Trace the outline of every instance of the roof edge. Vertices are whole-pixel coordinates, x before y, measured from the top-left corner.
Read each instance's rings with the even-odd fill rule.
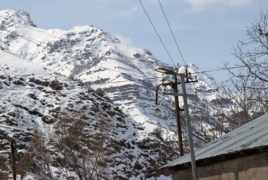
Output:
[[[208,166],[209,165],[221,162],[223,162],[240,158],[256,154],[260,154],[266,152],[268,152],[268,145],[264,146],[260,146],[249,149],[245,149],[245,150],[231,152],[227,154],[224,154],[216,156],[198,160],[196,162],[196,167]],[[185,163],[173,166],[168,166],[168,164],[164,166],[161,167],[161,169],[167,168],[171,171],[175,171],[180,170],[187,169],[191,168],[191,162],[187,162]]]

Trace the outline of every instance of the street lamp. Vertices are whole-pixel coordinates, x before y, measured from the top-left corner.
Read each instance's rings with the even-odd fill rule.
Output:
[[[154,70],[160,73],[172,75],[177,75],[177,73],[173,71],[162,68],[158,68]]]

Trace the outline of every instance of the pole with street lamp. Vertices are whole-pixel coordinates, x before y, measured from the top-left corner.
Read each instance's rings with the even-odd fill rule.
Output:
[[[178,141],[180,156],[183,156],[184,154],[183,150],[182,135],[180,119],[180,115],[179,111],[183,111],[184,110],[179,107],[179,103],[178,96],[176,95],[174,95],[175,107],[176,119],[177,123]],[[158,102],[158,90],[160,86],[169,86],[173,89],[175,94],[179,93],[178,92],[177,84],[181,84],[177,82],[177,77],[174,73],[173,75],[174,72],[170,71],[161,71],[161,69],[159,69],[155,70],[161,73],[167,74],[171,73],[173,76],[174,74],[175,82],[163,83],[158,85],[156,91],[156,106]],[[160,112],[160,111],[157,107],[158,111],[159,114]]]
[[[179,94],[177,90],[176,92],[174,89],[174,93],[167,93],[165,94],[172,95],[173,95],[178,98],[178,96],[183,96],[184,104],[184,109],[186,114],[187,124],[188,137],[189,141],[191,157],[191,164],[192,168],[193,180],[197,180],[197,175],[196,166],[195,155],[194,151],[192,135],[192,131],[190,123],[190,118],[188,109],[187,96],[189,96],[186,92],[185,83],[186,83],[198,82],[197,80],[189,81],[189,79],[191,79],[190,75],[191,75],[188,71],[186,66],[186,75],[182,73],[178,73],[178,71],[172,71],[161,68],[156,69],[156,71],[162,73],[172,75],[174,75],[176,83],[169,83],[172,85],[182,84],[182,88],[183,94]],[[156,95],[156,105],[157,103],[158,90],[159,86],[163,85],[164,83],[157,86]],[[179,83],[177,83],[177,76],[178,74],[181,78],[181,82]],[[176,116],[178,119],[179,110],[176,109]],[[177,105],[178,107],[178,102],[175,101],[175,109]],[[180,121],[177,121],[177,125],[179,124],[180,126]],[[185,76],[186,78],[186,82],[185,81]],[[183,145],[179,146],[182,147],[182,146]],[[179,130],[178,133],[179,135]]]

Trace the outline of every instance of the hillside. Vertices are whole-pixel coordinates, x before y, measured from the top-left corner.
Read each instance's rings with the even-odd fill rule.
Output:
[[[0,51],[1,63],[1,89],[0,93],[1,97],[1,139],[3,139],[2,151],[8,151],[10,148],[7,138],[12,138],[16,140],[18,152],[24,152],[29,144],[28,141],[34,134],[37,129],[49,136],[55,132],[57,128],[56,124],[60,119],[61,112],[82,113],[84,121],[89,134],[97,132],[93,127],[100,123],[100,119],[108,120],[109,126],[109,130],[108,135],[112,153],[110,156],[113,165],[110,170],[113,177],[124,179],[143,176],[150,164],[150,159],[156,162],[158,158],[167,158],[163,163],[169,159],[163,154],[166,147],[161,140],[148,132],[146,138],[143,137],[144,128],[138,123],[134,122],[119,110],[107,97],[97,94],[90,88],[83,86],[79,86],[79,83],[71,80],[39,66],[25,61],[7,53]],[[148,147],[153,147],[149,152]]]

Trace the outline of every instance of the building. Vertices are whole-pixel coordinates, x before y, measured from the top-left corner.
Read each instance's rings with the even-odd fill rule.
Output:
[[[199,149],[195,150],[195,154],[198,179],[201,180],[268,180],[268,113],[258,118],[211,142]],[[169,170],[172,174],[172,180],[192,180],[191,161],[190,153],[186,155],[181,157],[164,166],[165,171]]]

